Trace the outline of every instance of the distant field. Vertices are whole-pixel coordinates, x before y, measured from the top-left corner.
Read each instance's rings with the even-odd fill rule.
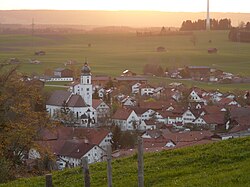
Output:
[[[233,43],[228,41],[228,31],[220,31],[204,32],[200,31],[195,33],[197,40],[196,47],[190,41],[190,36],[170,36],[162,37],[158,36],[148,37],[136,37],[135,33],[127,34],[93,34],[71,35],[61,35],[57,36],[51,35],[32,36],[28,35],[0,35],[0,62],[13,57],[19,58],[22,62],[20,71],[28,73],[43,73],[46,68],[64,67],[63,63],[67,60],[72,59],[80,62],[76,65],[80,68],[83,64],[85,58],[87,58],[94,74],[105,74],[113,76],[121,75],[122,70],[129,69],[137,73],[142,73],[143,68],[146,63],[153,63],[162,65],[163,68],[168,67],[182,67],[185,65],[206,65],[237,74],[250,76],[250,44],[242,43]],[[206,50],[210,47],[215,47],[219,50],[218,54],[208,54]],[[42,62],[42,64],[36,65],[27,63],[30,58],[34,58]],[[34,56],[35,50],[42,50],[46,51],[46,56]],[[163,45],[167,50],[167,52],[156,52],[156,48]],[[88,43],[93,44],[89,49]],[[210,38],[213,43],[208,43]]]

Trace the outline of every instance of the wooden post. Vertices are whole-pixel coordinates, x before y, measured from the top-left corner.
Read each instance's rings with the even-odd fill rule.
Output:
[[[112,187],[112,164],[111,166],[112,158],[112,154],[111,156],[112,150],[111,146],[110,144],[107,148],[107,175],[108,183],[108,187]]]
[[[46,174],[45,178],[46,180],[46,187],[52,187],[52,174]]]
[[[83,160],[83,167],[84,181],[84,186],[86,187],[90,187],[90,176],[88,164],[88,157],[84,157]]]
[[[143,140],[139,135],[138,140],[138,187],[144,187],[144,170],[143,155]]]

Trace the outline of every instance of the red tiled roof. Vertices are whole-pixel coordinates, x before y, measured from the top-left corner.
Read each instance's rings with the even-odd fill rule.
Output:
[[[221,113],[221,109],[224,109],[222,107],[216,106],[203,106],[202,110],[203,109],[207,114],[212,114]]]
[[[119,108],[115,113],[112,118],[114,119],[127,120],[132,111],[131,109]]]
[[[92,103],[93,108],[97,109],[96,108],[103,102],[101,99],[94,99],[93,98]]]
[[[202,116],[202,117],[207,124],[216,124],[220,125],[225,124],[225,116],[222,112],[222,114],[218,113],[219,114],[209,114]]]

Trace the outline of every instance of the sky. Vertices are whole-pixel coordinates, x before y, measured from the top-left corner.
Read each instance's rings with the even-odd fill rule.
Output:
[[[0,10],[6,10],[29,9],[42,9],[65,10],[151,10],[155,11],[178,12],[202,12],[206,11],[206,4],[207,0],[40,0],[42,1],[34,0],[0,0]],[[231,12],[250,13],[250,0],[210,0],[210,8],[211,12]]]

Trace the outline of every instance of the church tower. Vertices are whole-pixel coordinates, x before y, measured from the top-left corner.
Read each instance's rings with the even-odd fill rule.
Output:
[[[80,94],[86,103],[87,105],[92,106],[92,91],[91,74],[91,70],[87,63],[87,61],[82,68],[81,71],[80,89]]]

